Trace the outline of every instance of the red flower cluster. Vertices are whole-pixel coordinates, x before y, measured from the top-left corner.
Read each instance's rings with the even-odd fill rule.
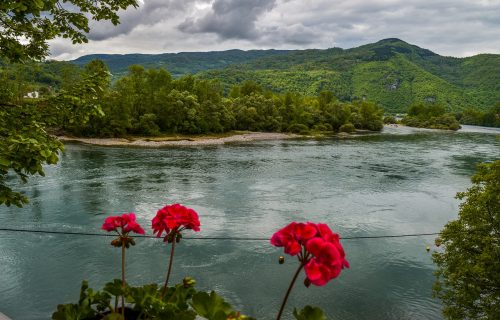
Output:
[[[167,237],[172,232],[179,232],[185,229],[191,229],[197,232],[200,231],[200,224],[198,214],[194,210],[178,204],[174,204],[170,205],[167,205],[158,211],[152,222],[153,233],[160,237],[164,231]]]
[[[102,225],[102,229],[108,231],[117,231],[122,233],[120,234],[125,234],[131,231],[138,234],[143,234],[145,233],[141,226],[136,222],[136,217],[134,213],[127,213],[120,216],[115,216],[107,217]],[[118,230],[119,227],[122,230]]]
[[[332,279],[337,277],[344,267],[349,267],[349,264],[345,258],[345,253],[340,243],[338,234],[332,232],[330,228],[325,224],[320,223],[316,224],[310,222],[302,223],[293,222],[288,225],[274,234],[271,239],[271,244],[278,247],[284,247],[285,253],[292,255],[292,256],[299,255],[299,260],[303,265],[308,279],[313,285],[322,286]]]

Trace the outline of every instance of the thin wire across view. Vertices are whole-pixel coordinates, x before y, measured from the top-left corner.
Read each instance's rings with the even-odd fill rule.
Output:
[[[86,236],[90,236],[113,237],[117,235],[113,234],[93,233],[83,232],[62,231],[44,230],[22,229],[11,228],[0,228],[0,232],[19,232],[28,233],[49,234],[72,235]],[[430,233],[419,233],[411,234],[389,235],[361,236],[341,237],[342,240],[369,239],[396,238],[412,237],[427,236],[435,236],[441,234],[438,232],[434,232]],[[185,239],[200,240],[220,240],[243,241],[268,241],[270,238],[258,237],[184,237]],[[140,235],[136,235],[133,237],[140,238],[144,238],[159,239],[155,236]]]

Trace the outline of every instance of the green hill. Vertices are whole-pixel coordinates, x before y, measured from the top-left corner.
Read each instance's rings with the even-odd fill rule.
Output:
[[[83,56],[70,62],[82,66],[93,60],[98,59],[103,60],[108,66],[115,77],[119,77],[127,73],[128,66],[135,64],[154,69],[161,68],[165,68],[175,77],[186,74],[194,74],[202,71],[214,69],[221,69],[233,64],[242,63],[265,57],[286,54],[290,52],[286,50],[252,50],[248,51],[236,50],[229,50],[225,51],[201,52],[188,52],[157,54],[96,54]]]
[[[263,57],[243,64],[230,66],[222,70],[203,71],[199,76],[205,78],[218,78],[227,86],[246,80],[254,80],[274,91],[297,91],[303,94],[316,94],[322,90],[331,90],[339,98],[346,101],[363,98],[380,104],[389,112],[403,112],[410,104],[422,102],[435,102],[443,104],[448,111],[462,110],[468,107],[483,109],[490,107],[500,101],[500,55],[484,54],[466,58],[444,57],[430,51],[407,43],[398,39],[385,39],[376,43],[345,50],[338,48],[322,50],[311,50],[293,51],[283,55]]]

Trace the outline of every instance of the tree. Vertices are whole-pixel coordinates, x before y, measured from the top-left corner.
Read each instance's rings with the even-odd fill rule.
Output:
[[[472,177],[473,186],[466,191],[457,194],[457,198],[465,201],[461,204],[458,219],[450,222],[444,227],[438,240],[444,245],[444,251],[434,253],[433,258],[438,268],[436,272],[437,280],[434,287],[434,294],[442,300],[444,307],[443,312],[446,319],[500,319],[500,159],[492,163],[479,165],[477,173]]]
[[[43,164],[57,164],[59,151],[63,151],[63,144],[47,132],[47,128],[64,125],[70,126],[76,123],[86,123],[90,116],[102,113],[98,97],[102,95],[104,89],[103,85],[108,74],[105,70],[85,71],[80,82],[52,97],[33,101],[27,100],[21,104],[14,104],[7,101],[0,101],[0,204],[21,206],[29,201],[22,193],[13,190],[7,183],[10,171],[18,176],[22,182],[26,182],[29,176],[37,174],[44,176]]]
[[[383,110],[378,106],[374,103],[366,101],[358,101],[353,104],[354,109],[355,113],[352,120],[356,128],[361,129],[365,129],[375,131],[380,131],[383,127]]]
[[[11,0],[3,0],[0,4],[0,55],[14,61],[25,60],[41,60],[47,56],[49,48],[46,41],[59,37],[68,38],[74,43],[83,43],[88,41],[86,35],[90,30],[88,24],[88,16],[95,20],[109,20],[115,25],[119,23],[119,18],[116,12],[120,9],[125,9],[130,6],[138,7],[136,0],[66,0],[62,1],[54,0],[29,0],[25,1]]]
[[[46,128],[55,124],[63,125],[66,121],[70,123],[87,121],[92,114],[101,113],[98,98],[103,89],[101,85],[107,79],[97,62],[86,70],[82,81],[57,96],[39,101],[20,101],[8,92],[1,92],[0,99],[0,204],[21,206],[28,201],[24,195],[14,190],[7,183],[10,174],[15,174],[25,183],[29,176],[37,174],[44,175],[43,164],[57,164],[59,151],[63,150],[63,145],[55,138],[47,133]],[[48,40],[58,37],[70,38],[74,43],[87,42],[86,34],[89,30],[88,17],[97,20],[110,20],[114,25],[119,22],[117,11],[132,6],[137,6],[136,0],[69,0],[65,1],[49,0],[2,0],[0,4],[0,58],[6,58],[12,62],[38,60],[45,58],[48,53]]]

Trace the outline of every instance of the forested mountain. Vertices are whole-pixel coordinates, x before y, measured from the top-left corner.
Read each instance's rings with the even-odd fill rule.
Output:
[[[81,65],[97,58],[106,62],[114,76],[124,74],[130,64],[139,64],[149,68],[165,68],[176,77],[187,73],[198,74],[198,78],[219,79],[225,88],[250,79],[277,93],[296,92],[306,95],[315,95],[324,90],[331,90],[340,100],[347,101],[365,99],[379,103],[389,112],[404,112],[410,104],[425,102],[438,102],[450,111],[462,110],[466,108],[485,109],[500,101],[500,54],[483,54],[465,58],[445,57],[394,38],[350,49],[333,48],[324,50],[317,49],[284,51],[280,50],[254,50],[250,51],[232,50],[227,51],[149,55],[130,54],[124,55],[93,55],[81,57],[73,62]]]
[[[103,61],[107,64],[115,78],[119,77],[126,74],[130,65],[141,65],[145,67],[154,69],[165,68],[175,77],[187,74],[195,74],[203,71],[215,69],[221,69],[233,64],[244,63],[260,58],[285,54],[292,52],[285,50],[251,50],[247,51],[237,50],[229,50],[225,51],[199,52],[189,52],[154,54],[96,54],[83,56],[71,62],[83,67],[92,60],[99,59]]]
[[[385,39],[376,43],[345,50],[338,48],[322,50],[307,50],[290,52],[286,55],[262,58],[222,70],[207,71],[199,75],[205,78],[217,78],[227,85],[251,79],[274,91],[295,91],[305,94],[313,94],[325,90],[330,90],[342,100],[347,101],[363,98],[381,104],[387,111],[402,112],[411,104],[423,102],[436,102],[442,104],[449,110],[461,110],[467,107],[483,109],[492,106],[500,100],[500,55],[486,54],[463,58],[444,57],[430,51],[407,43],[398,39]]]

